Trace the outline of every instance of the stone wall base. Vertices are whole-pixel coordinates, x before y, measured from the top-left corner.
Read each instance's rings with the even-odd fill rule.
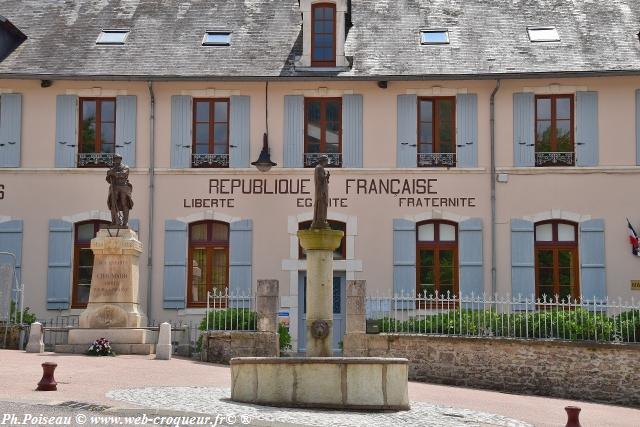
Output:
[[[228,364],[233,357],[279,357],[279,337],[278,333],[264,332],[240,331],[215,331],[202,334],[202,341],[201,360],[206,362]]]
[[[347,334],[344,338],[344,357],[397,357],[409,359],[409,379],[417,381],[547,396],[640,407],[640,344],[602,344],[590,342],[568,342],[562,341],[464,337],[443,337],[419,335],[389,334],[370,335],[362,334]]]

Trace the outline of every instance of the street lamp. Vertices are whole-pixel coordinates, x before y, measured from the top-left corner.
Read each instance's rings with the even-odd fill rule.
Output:
[[[278,165],[270,160],[270,156],[268,142],[268,137],[265,132],[263,139],[263,147],[261,152],[257,161],[250,163],[253,165],[261,172],[268,172],[272,167]]]

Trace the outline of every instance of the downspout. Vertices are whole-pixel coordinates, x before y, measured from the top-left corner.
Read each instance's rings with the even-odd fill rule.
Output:
[[[148,213],[149,227],[148,225],[147,248],[148,257],[147,262],[147,298],[146,311],[149,321],[153,320],[152,313],[152,291],[153,269],[153,246],[154,224],[154,213],[155,173],[155,98],[152,81],[148,81],[148,87],[150,98],[149,133],[150,137],[149,152],[149,192]]]
[[[495,128],[495,97],[501,85],[501,80],[497,78],[495,88],[491,94],[490,101],[490,167],[491,171],[490,175],[491,185],[491,287],[492,295],[495,295],[497,290],[496,245],[496,177],[495,136],[496,133]]]

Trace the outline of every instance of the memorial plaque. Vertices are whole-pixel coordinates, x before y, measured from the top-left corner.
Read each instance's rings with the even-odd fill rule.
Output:
[[[635,290],[640,291],[640,280],[631,280],[631,290]]]
[[[95,257],[93,269],[91,296],[92,302],[101,303],[126,302],[137,302],[137,295],[134,295],[135,290],[132,282],[132,263],[130,259],[117,255],[99,255]]]

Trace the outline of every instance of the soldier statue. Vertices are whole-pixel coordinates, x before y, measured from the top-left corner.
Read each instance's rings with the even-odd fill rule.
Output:
[[[330,173],[325,169],[329,162],[328,156],[324,155],[319,157],[319,161],[315,168],[314,175],[315,192],[314,211],[313,221],[310,228],[315,229],[329,229],[330,226],[327,220],[327,212],[329,200],[328,192],[328,188]]]
[[[132,192],[132,184],[128,181],[129,171],[128,166],[122,162],[122,156],[116,152],[113,158],[113,167],[108,170],[106,180],[110,185],[107,205],[111,212],[112,221],[111,225],[121,228],[128,228],[129,211],[133,206],[133,201],[131,196]]]

